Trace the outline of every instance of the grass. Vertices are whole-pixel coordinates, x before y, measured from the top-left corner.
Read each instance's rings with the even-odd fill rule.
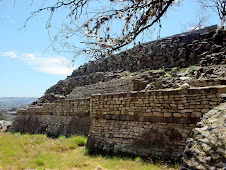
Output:
[[[180,68],[179,70],[180,74],[182,72],[186,72],[184,71],[190,70],[195,71],[197,67],[193,65],[190,66],[186,68]]]
[[[32,135],[26,134],[22,135],[18,133],[14,134],[8,133],[2,133],[0,136],[0,162],[3,169],[16,169],[14,170],[27,169],[83,169],[87,170],[92,169],[96,169],[100,166],[104,169],[118,169],[122,170],[125,169],[135,170],[139,169],[146,170],[152,169],[154,170],[175,169],[179,169],[179,166],[170,166],[160,162],[154,164],[150,162],[143,162],[139,157],[135,159],[115,157],[105,157],[100,155],[94,156],[88,155],[86,150],[84,146],[87,140],[86,137],[79,136],[75,136],[68,138],[61,136],[56,139],[52,139],[45,136],[47,135]]]

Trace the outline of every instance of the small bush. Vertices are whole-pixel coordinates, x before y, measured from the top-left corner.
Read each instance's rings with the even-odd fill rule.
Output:
[[[66,139],[66,136],[59,136],[59,139],[64,140],[62,139]]]
[[[38,166],[44,166],[44,160],[40,159],[42,158],[38,158],[34,160],[35,164]]]
[[[19,132],[15,133],[13,133],[17,136],[21,135],[21,133]]]
[[[140,157],[136,157],[134,160],[134,161],[139,162],[143,161],[142,160],[142,158]]]
[[[81,136],[74,136],[69,139],[72,140],[74,143],[75,141],[75,145],[76,144],[79,146],[85,146],[87,142],[87,137]]]

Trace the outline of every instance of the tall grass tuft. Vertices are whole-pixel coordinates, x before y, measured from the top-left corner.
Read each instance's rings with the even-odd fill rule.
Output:
[[[75,143],[79,146],[85,146],[87,142],[87,137],[83,136],[74,136],[69,139],[69,140],[73,141]]]

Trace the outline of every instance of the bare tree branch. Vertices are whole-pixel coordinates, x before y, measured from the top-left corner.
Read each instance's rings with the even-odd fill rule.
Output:
[[[81,50],[88,55],[92,54],[98,57],[109,55],[119,50],[135,41],[140,34],[154,25],[160,22],[161,17],[166,13],[169,8],[173,4],[175,0],[109,0],[105,1],[101,0],[58,0],[52,5],[46,7],[45,3],[50,0],[44,0],[42,6],[31,14],[26,20],[23,28],[25,28],[28,23],[28,21],[35,17],[44,11],[49,11],[49,18],[47,19],[46,26],[47,30],[51,29],[53,16],[57,10],[65,8],[69,9],[69,13],[64,17],[70,20],[70,24],[62,28],[66,30],[60,31],[60,34],[64,36],[65,39],[68,39],[74,36],[80,36],[82,40],[81,42],[87,46]],[[72,46],[62,39],[61,40],[57,40],[57,42],[72,49]],[[100,9],[94,9],[93,4],[96,3],[100,4]],[[117,29],[121,28],[121,30],[113,30],[115,24],[119,25]],[[108,5],[101,7],[102,3],[106,3]]]

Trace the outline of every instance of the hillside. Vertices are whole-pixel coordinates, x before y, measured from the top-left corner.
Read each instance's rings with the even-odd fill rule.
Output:
[[[181,68],[188,67],[192,65],[199,65],[204,66],[214,64],[223,64],[225,61],[222,55],[226,51],[224,41],[225,32],[221,32],[214,40],[212,38],[217,26],[211,26],[200,30],[180,34],[136,46],[129,50],[121,52],[118,54],[87,63],[74,70],[72,74],[65,79],[60,81],[55,85],[46,90],[45,94],[41,97],[37,103],[53,102],[53,101],[64,98],[71,93],[74,88],[101,82],[106,82],[115,79],[119,79],[123,77],[127,77],[134,73],[142,72],[145,70],[162,69],[167,72],[171,70],[174,67]],[[133,77],[133,79],[139,79],[139,75],[138,77]]]

